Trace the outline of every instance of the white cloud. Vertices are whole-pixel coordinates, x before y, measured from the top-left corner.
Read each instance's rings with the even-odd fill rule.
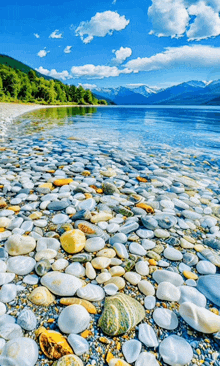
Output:
[[[125,74],[133,72],[131,71],[126,68],[122,70],[120,70],[115,66],[106,66],[100,65],[96,66],[91,64],[86,64],[88,65],[80,66],[73,66],[71,69],[72,76],[75,78],[79,78],[80,77],[88,79],[101,79],[111,77],[116,77],[120,75],[121,74]]]
[[[153,27],[150,34],[154,34],[159,37],[165,36],[180,37],[186,34],[189,40],[199,40],[217,36],[220,35],[220,19],[219,15],[220,9],[220,0],[152,0],[152,4],[148,10],[148,16],[152,23]]]
[[[50,34],[49,38],[59,39],[63,38],[62,35],[62,33],[58,33],[59,31],[60,30],[56,30]]]
[[[116,4],[117,0],[113,0],[112,3],[112,4]]]
[[[189,40],[199,40],[208,38],[211,36],[218,36],[220,33],[220,20],[219,13],[215,12],[213,8],[209,6],[206,5],[204,1],[201,1],[197,3],[199,4],[191,5],[188,9],[189,14],[196,17],[194,21],[187,32],[187,37],[188,35]]]
[[[70,79],[73,77],[67,72],[69,71],[65,70],[61,72],[57,72],[56,69],[52,69],[51,71],[47,69],[44,69],[41,65],[40,67],[35,69],[37,71],[44,75],[49,76],[53,77],[51,78],[66,80],[66,79]]]
[[[50,51],[46,51],[46,49],[42,49],[44,50],[40,50],[37,54],[38,56],[42,58],[46,56]]]
[[[89,84],[87,83],[83,84],[79,83],[78,86],[82,85],[81,86],[85,89],[87,89],[91,90],[97,87],[97,85],[95,84]]]
[[[36,38],[40,38],[40,35],[36,33],[34,33],[34,35]]]
[[[121,16],[116,12],[108,11],[100,13],[97,12],[95,16],[90,19],[89,21],[81,22],[75,32],[76,36],[80,36],[81,40],[86,44],[90,43],[94,37],[105,37],[107,34],[112,35],[114,31],[118,31],[122,30],[126,28],[130,21],[125,19],[125,15]]]
[[[124,66],[131,70],[135,73],[137,73],[140,71],[148,71],[166,69],[176,68],[180,69],[186,67],[189,69],[210,68],[215,67],[219,67],[220,59],[220,47],[216,47],[199,45],[189,46],[187,46],[168,48],[163,52],[155,55],[148,58],[138,58],[130,61]]]
[[[65,50],[64,48],[64,53],[69,54],[67,53],[71,53],[71,50],[72,46],[66,46]]]
[[[132,55],[132,51],[131,48],[125,47],[127,48],[121,47],[120,49],[116,51],[114,49],[113,54],[114,52],[116,57],[112,60],[115,62],[120,64],[124,62],[126,59]]]
[[[44,75],[49,75],[50,71],[47,69],[46,69],[41,66],[39,66],[41,67],[34,69]]]
[[[148,10],[148,15],[153,25],[153,29],[150,33],[159,36],[157,37],[165,36],[178,37],[182,35],[185,31],[189,20],[189,16],[185,7],[183,0],[152,0],[152,4]]]

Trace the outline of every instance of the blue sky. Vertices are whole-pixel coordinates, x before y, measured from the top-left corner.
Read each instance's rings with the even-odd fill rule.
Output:
[[[220,79],[220,0],[100,0],[75,0],[62,2],[55,0],[38,0],[35,4],[23,0],[0,3],[1,20],[0,25],[0,53],[9,55],[29,65],[45,74],[53,76],[71,84],[96,85],[102,87],[107,87],[132,84],[143,84],[154,86],[164,87],[190,80],[211,80]]]

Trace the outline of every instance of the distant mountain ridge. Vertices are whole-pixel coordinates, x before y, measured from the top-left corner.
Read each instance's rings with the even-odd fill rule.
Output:
[[[93,88],[92,92],[96,94],[99,98],[101,97],[110,100],[116,104],[129,105],[205,105],[220,105],[220,80],[213,81],[208,83],[203,81],[191,80],[193,81],[184,82],[180,84],[169,87],[165,89],[160,89],[154,88],[144,85],[133,87],[123,87],[123,86],[115,88]]]

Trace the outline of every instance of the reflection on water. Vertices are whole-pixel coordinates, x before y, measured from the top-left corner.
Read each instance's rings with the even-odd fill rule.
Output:
[[[26,114],[20,118],[18,118],[16,122],[13,126],[16,130],[16,134],[18,135],[22,133],[25,134],[29,134],[42,132],[46,130],[51,130],[55,129],[60,128],[60,132],[67,127],[67,129],[71,118],[71,124],[73,118],[78,115],[80,116],[89,115],[96,112],[98,110],[93,107],[58,107],[54,108],[42,109],[35,111]]]
[[[62,138],[63,140],[72,137],[89,142],[91,141],[109,142],[115,146],[126,147],[130,146],[139,149],[144,146],[169,146],[181,149],[200,149],[220,154],[220,108],[212,107],[189,108],[185,107],[138,107],[126,107],[66,107],[62,107],[38,110],[27,114],[15,121],[8,133],[12,134],[16,133],[16,137],[33,134],[33,138],[45,137]]]

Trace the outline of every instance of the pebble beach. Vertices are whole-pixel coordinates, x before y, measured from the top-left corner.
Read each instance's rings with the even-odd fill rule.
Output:
[[[7,129],[19,115],[43,106],[37,106],[0,103],[0,327],[0,366],[7,366],[160,366],[200,366],[220,366],[220,230],[220,198],[219,159],[217,155],[204,160],[204,155],[196,151],[152,145],[135,147],[129,144],[120,148],[113,141],[103,142],[102,137],[82,140],[74,137],[51,136],[43,132],[36,136],[8,135]]]

